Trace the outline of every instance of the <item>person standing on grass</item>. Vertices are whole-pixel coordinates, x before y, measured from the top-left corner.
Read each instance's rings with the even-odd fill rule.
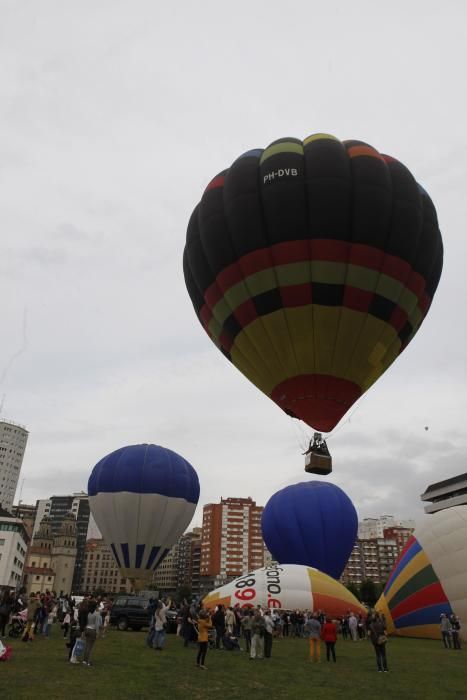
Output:
[[[166,606],[162,601],[158,602],[154,616],[154,640],[153,645],[154,649],[162,651],[165,643],[167,621],[166,616],[166,612],[170,607],[171,601],[169,600]]]
[[[358,622],[356,617],[353,612],[349,615],[348,622],[351,639],[355,642],[358,641]]]
[[[377,672],[388,672],[386,652],[386,637],[387,633],[383,621],[378,613],[376,613],[369,627],[368,631],[370,638],[375,650],[377,665]]]
[[[451,623],[449,619],[446,614],[442,613],[440,617],[440,628],[443,642],[446,649],[451,647],[451,638],[452,628]]]
[[[284,638],[289,636],[289,619],[290,621],[289,615],[287,611],[286,611],[282,613],[282,630]]]
[[[273,636],[275,627],[274,622],[272,618],[271,612],[269,609],[265,612],[264,619],[264,654],[265,658],[270,658],[272,653]]]
[[[309,639],[309,655],[310,661],[320,663],[321,649],[321,625],[316,614],[314,614],[308,618],[306,625],[306,629]]]
[[[232,607],[231,607],[226,610],[225,617],[225,626],[227,630],[230,634],[233,634],[235,624],[236,620],[234,612]]]
[[[49,611],[47,615],[47,619],[44,621],[42,629],[42,633],[45,638],[48,638],[50,634],[54,620],[55,620],[55,612],[54,608],[49,608]]]
[[[221,649],[221,641],[225,633],[225,611],[223,605],[219,605],[216,610],[212,618],[216,633],[216,642],[215,640],[216,649]]]
[[[12,594],[6,589],[3,593],[0,603],[0,637],[5,637],[5,628],[9,620],[11,612],[14,607],[14,599]]]
[[[337,641],[337,628],[335,623],[329,618],[327,618],[326,621],[322,627],[322,638],[325,643],[326,647],[326,652],[327,662],[331,661],[330,660],[330,656],[332,656],[334,662],[336,662],[335,645]]]
[[[22,638],[23,641],[33,641],[34,637],[34,633],[35,623],[40,605],[40,601],[35,593],[31,592],[28,603],[27,608],[27,622]]]
[[[85,629],[84,630],[84,636],[85,646],[83,658],[83,664],[90,666],[92,665],[90,661],[92,650],[98,635],[102,622],[100,613],[97,609],[97,603],[93,600],[89,605]]]
[[[460,631],[461,627],[459,617],[454,614],[452,614],[450,618],[452,636],[453,647],[456,651],[461,649],[460,638]]]
[[[343,616],[340,621],[340,627],[343,639],[343,640],[347,640],[349,631],[348,626],[348,621],[346,617],[347,616]]]
[[[197,621],[198,629],[198,651],[196,664],[199,669],[207,670],[205,662],[208,646],[208,637],[209,629],[212,628],[212,621],[209,612],[205,610],[201,610]]]
[[[252,616],[248,609],[242,619],[241,626],[246,644],[246,650],[249,654],[251,647],[251,638],[252,620]],[[216,646],[217,644],[217,637],[216,639]]]
[[[78,609],[78,621],[79,627],[82,633],[83,633],[86,626],[88,613],[89,611],[89,606],[90,596],[85,596],[81,602]]]
[[[265,622],[260,610],[256,610],[252,621],[251,638],[250,659],[253,660],[257,658],[262,659],[264,655],[264,638]]]

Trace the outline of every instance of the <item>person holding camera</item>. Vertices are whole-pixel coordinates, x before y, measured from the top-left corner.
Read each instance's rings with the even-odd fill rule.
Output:
[[[199,669],[207,670],[205,663],[206,656],[208,647],[209,629],[212,628],[212,623],[210,615],[207,610],[200,610],[197,622],[198,632],[198,647],[199,647],[196,664]]]

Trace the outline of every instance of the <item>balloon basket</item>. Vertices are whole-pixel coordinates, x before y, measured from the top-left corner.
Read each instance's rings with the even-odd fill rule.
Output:
[[[305,472],[310,473],[322,475],[329,475],[332,471],[332,457],[329,455],[325,455],[311,452],[306,454],[305,461]]]

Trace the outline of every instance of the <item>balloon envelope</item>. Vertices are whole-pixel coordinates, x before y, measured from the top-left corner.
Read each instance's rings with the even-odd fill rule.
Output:
[[[289,486],[275,493],[269,500],[264,509],[262,517],[262,530],[263,538],[274,559],[283,564],[300,564],[314,567],[336,579],[340,577],[347,563],[357,536],[358,524],[358,517],[352,502],[343,490],[331,483],[320,481],[310,481]]]
[[[124,447],[104,457],[93,469],[88,484],[91,511],[104,540],[111,548],[122,575],[132,578],[151,580],[154,571],[190,523],[199,498],[199,480],[194,468],[182,457],[169,449],[154,445],[141,444]]]
[[[376,608],[385,614],[389,632],[402,636],[440,638],[440,617],[442,613],[449,615],[454,614],[460,617],[461,621],[467,620],[467,506],[455,506],[425,517],[415,531],[395,565]]]
[[[403,164],[359,141],[340,141],[329,134],[315,134],[302,141],[292,138],[281,139],[262,149],[248,151],[210,182],[189,221],[184,256],[185,282],[199,320],[216,346],[245,376],[289,414],[324,432],[330,431],[353,404],[395,360],[417,332],[431,304],[442,270],[443,246],[432,201]]]
[[[221,604],[225,606],[246,608],[260,606],[264,608],[274,608],[286,610],[307,610],[312,611],[323,610],[327,615],[338,617],[346,614],[349,610],[366,616],[366,610],[346,587],[329,576],[313,568],[298,565],[267,566],[247,574],[209,593],[203,600],[204,607],[213,608]]]

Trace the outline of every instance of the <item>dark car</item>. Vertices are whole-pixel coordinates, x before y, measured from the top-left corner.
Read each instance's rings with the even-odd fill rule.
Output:
[[[149,599],[137,596],[123,596],[116,599],[111,609],[110,616],[110,625],[116,625],[119,630],[125,630],[129,628],[135,630],[139,630],[150,625]]]

